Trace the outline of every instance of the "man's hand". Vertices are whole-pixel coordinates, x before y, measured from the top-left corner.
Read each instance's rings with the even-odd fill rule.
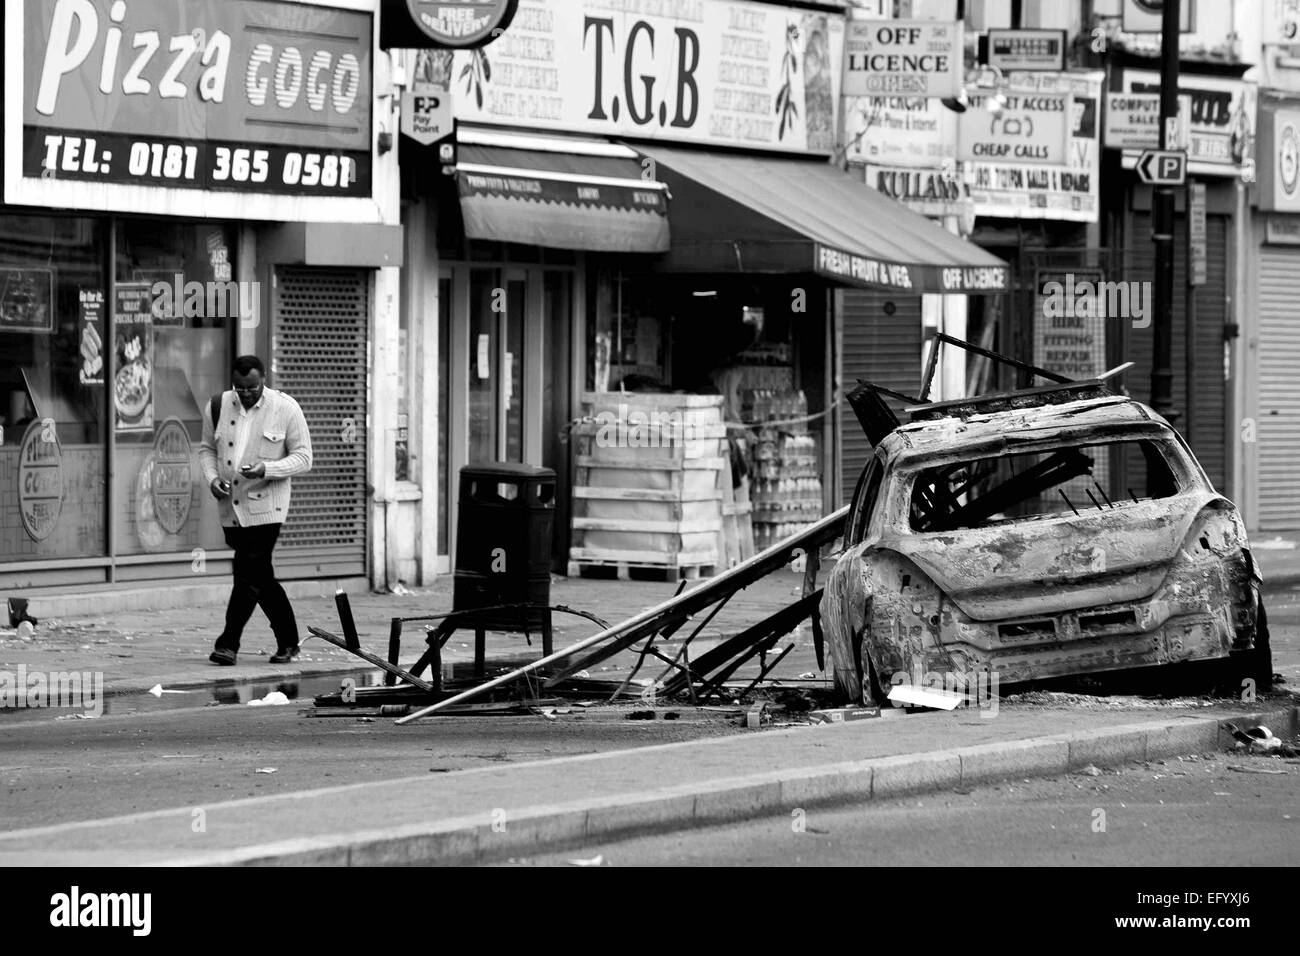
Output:
[[[214,498],[220,500],[231,496],[231,488],[226,482],[219,478],[215,478],[209,486]]]
[[[259,462],[254,465],[242,465],[239,472],[246,478],[259,479],[265,476],[265,462]]]

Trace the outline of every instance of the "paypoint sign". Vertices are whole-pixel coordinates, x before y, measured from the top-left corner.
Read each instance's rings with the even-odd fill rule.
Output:
[[[959,96],[963,80],[962,24],[958,22],[892,20],[888,21],[853,21],[847,24],[844,64],[843,92],[845,96],[874,96],[900,94],[942,98]]]

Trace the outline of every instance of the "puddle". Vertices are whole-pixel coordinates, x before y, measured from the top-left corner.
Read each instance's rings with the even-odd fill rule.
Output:
[[[376,669],[366,668],[286,679],[259,679],[248,681],[225,681],[206,687],[166,691],[160,698],[143,691],[106,695],[102,701],[102,715],[127,715],[222,705],[247,705],[251,701],[265,698],[270,693],[278,691],[293,702],[309,702],[314,697],[339,691],[342,680],[352,678],[358,687],[378,686],[383,683],[384,672]],[[0,708],[0,722],[8,723],[25,719],[49,720],[58,718],[83,719],[80,715],[94,712],[85,707],[47,707]]]
[[[292,703],[309,704],[316,697],[339,692],[343,681],[350,678],[358,688],[382,686],[386,672],[370,667],[285,679],[257,679],[246,681],[222,681],[209,686],[189,689],[165,689],[161,697],[155,697],[145,691],[105,695],[102,700],[102,709],[80,706],[0,707],[0,724],[26,720],[85,719],[82,715],[98,711],[101,716],[120,716],[230,705],[245,706],[274,692],[282,693]],[[473,682],[474,666],[472,660],[444,662],[442,669],[443,680]],[[488,678],[513,670],[536,659],[531,657],[489,659],[485,664]]]

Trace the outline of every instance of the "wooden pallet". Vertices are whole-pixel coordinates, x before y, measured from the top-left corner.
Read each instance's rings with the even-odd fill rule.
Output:
[[[617,580],[632,580],[634,572],[650,572],[668,581],[691,580],[712,576],[719,570],[716,563],[689,563],[665,561],[663,555],[652,552],[626,552],[626,560],[611,556],[619,553],[606,550],[571,548],[568,569],[569,578],[586,576],[591,569],[615,569]]]
[[[720,396],[613,395],[584,396],[585,414],[603,419],[575,428],[575,470],[572,562],[575,567],[617,567],[621,576],[633,568],[647,568],[697,577],[722,565],[724,474],[730,461],[726,453],[726,428],[721,419]],[[642,423],[634,433],[627,430],[629,425],[653,414],[676,416],[673,421],[685,420],[689,430]],[[635,435],[636,443],[609,442],[610,437]]]

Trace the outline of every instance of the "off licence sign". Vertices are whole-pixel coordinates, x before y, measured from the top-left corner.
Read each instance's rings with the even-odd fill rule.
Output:
[[[847,24],[843,92],[847,96],[872,96],[895,94],[944,98],[958,96],[962,85],[963,48],[961,23],[954,22],[893,20],[889,21],[854,21]]]

